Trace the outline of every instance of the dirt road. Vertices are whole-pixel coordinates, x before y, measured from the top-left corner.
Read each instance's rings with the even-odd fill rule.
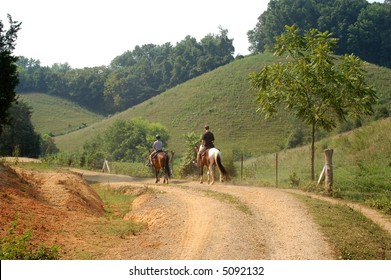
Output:
[[[0,233],[0,237],[8,232],[6,228],[17,219],[21,230],[33,229],[36,243],[55,244],[61,247],[60,259],[89,259],[186,260],[263,259],[278,260],[283,259],[303,260],[338,259],[335,253],[310,216],[305,206],[291,193],[298,191],[216,183],[211,186],[204,184],[175,179],[171,181],[169,185],[155,184],[153,179],[143,179],[126,176],[80,170],[58,171],[36,171],[15,166],[11,168],[0,164]],[[118,215],[126,220],[134,220],[142,222],[147,227],[135,235],[120,227],[134,225],[120,220],[112,220],[107,217],[107,211],[101,199],[87,181],[99,182],[113,188],[127,186],[124,190],[140,194],[133,203],[131,211]],[[367,216],[384,229],[391,233],[391,222],[389,218],[372,209],[344,201],[327,198],[330,203],[343,203]],[[316,199],[327,199],[322,196]]]
[[[335,259],[333,252],[304,207],[292,194],[279,189],[239,186],[217,183],[212,186],[195,182],[172,180],[168,186],[156,184],[151,180],[140,180],[130,177],[105,174],[78,170],[73,170],[82,174],[86,180],[102,182],[114,186],[129,184],[133,186],[149,186],[156,190],[154,195],[142,201],[135,201],[133,210],[128,216],[149,223],[149,231],[129,240],[119,248],[111,248],[107,251],[111,258],[126,259],[190,259],[194,260],[227,259],[318,260],[323,259]],[[244,210],[237,207],[238,203],[242,205]]]

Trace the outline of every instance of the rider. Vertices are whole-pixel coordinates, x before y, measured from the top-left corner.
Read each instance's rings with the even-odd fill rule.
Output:
[[[163,150],[163,142],[160,140],[161,138],[159,134],[158,133],[155,137],[156,140],[154,142],[152,146],[153,150],[151,154],[149,155],[149,159],[148,166],[151,166],[153,160],[157,154]]]
[[[201,140],[201,144],[202,146],[199,151],[197,155],[197,164],[200,168],[201,164],[201,156],[207,149],[215,147],[214,146],[214,139],[215,141],[214,135],[209,129],[209,125],[205,125],[204,128],[205,130],[202,136]]]

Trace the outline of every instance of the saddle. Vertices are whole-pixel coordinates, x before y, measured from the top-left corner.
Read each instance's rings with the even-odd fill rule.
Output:
[[[153,159],[160,153],[165,151],[159,150],[154,152],[153,151],[151,158],[152,159]]]
[[[207,148],[203,151],[202,152],[200,155],[202,157],[204,157],[205,156],[207,152],[210,148]]]

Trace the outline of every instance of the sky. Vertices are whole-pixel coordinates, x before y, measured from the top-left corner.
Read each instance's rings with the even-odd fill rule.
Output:
[[[22,28],[18,33],[14,54],[41,61],[41,66],[51,66],[55,63],[67,63],[73,68],[80,68],[107,65],[117,56],[127,51],[133,51],[136,45],[153,44],[160,45],[169,42],[174,46],[188,35],[200,40],[209,34],[219,34],[219,26],[228,30],[228,37],[232,39],[235,50],[235,55],[240,54],[245,55],[249,53],[248,49],[249,45],[247,32],[255,27],[259,17],[267,8],[268,0],[141,0],[135,1],[127,0],[1,0],[0,17],[7,30],[8,21],[7,14],[11,15],[14,21],[22,22]]]

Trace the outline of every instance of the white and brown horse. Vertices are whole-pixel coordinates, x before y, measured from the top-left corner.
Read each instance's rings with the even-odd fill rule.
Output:
[[[213,166],[217,165],[218,168],[220,173],[220,182],[224,182],[225,179],[226,181],[227,173],[221,161],[221,152],[216,148],[210,148],[203,152],[203,155],[200,155],[201,166],[200,167],[200,183],[203,183],[203,170],[204,166],[207,166],[208,170],[207,174],[208,176],[208,184],[212,184],[214,183],[214,179]],[[200,149],[201,151],[202,149],[202,145],[198,148],[197,146],[195,147],[196,151],[197,155]]]

